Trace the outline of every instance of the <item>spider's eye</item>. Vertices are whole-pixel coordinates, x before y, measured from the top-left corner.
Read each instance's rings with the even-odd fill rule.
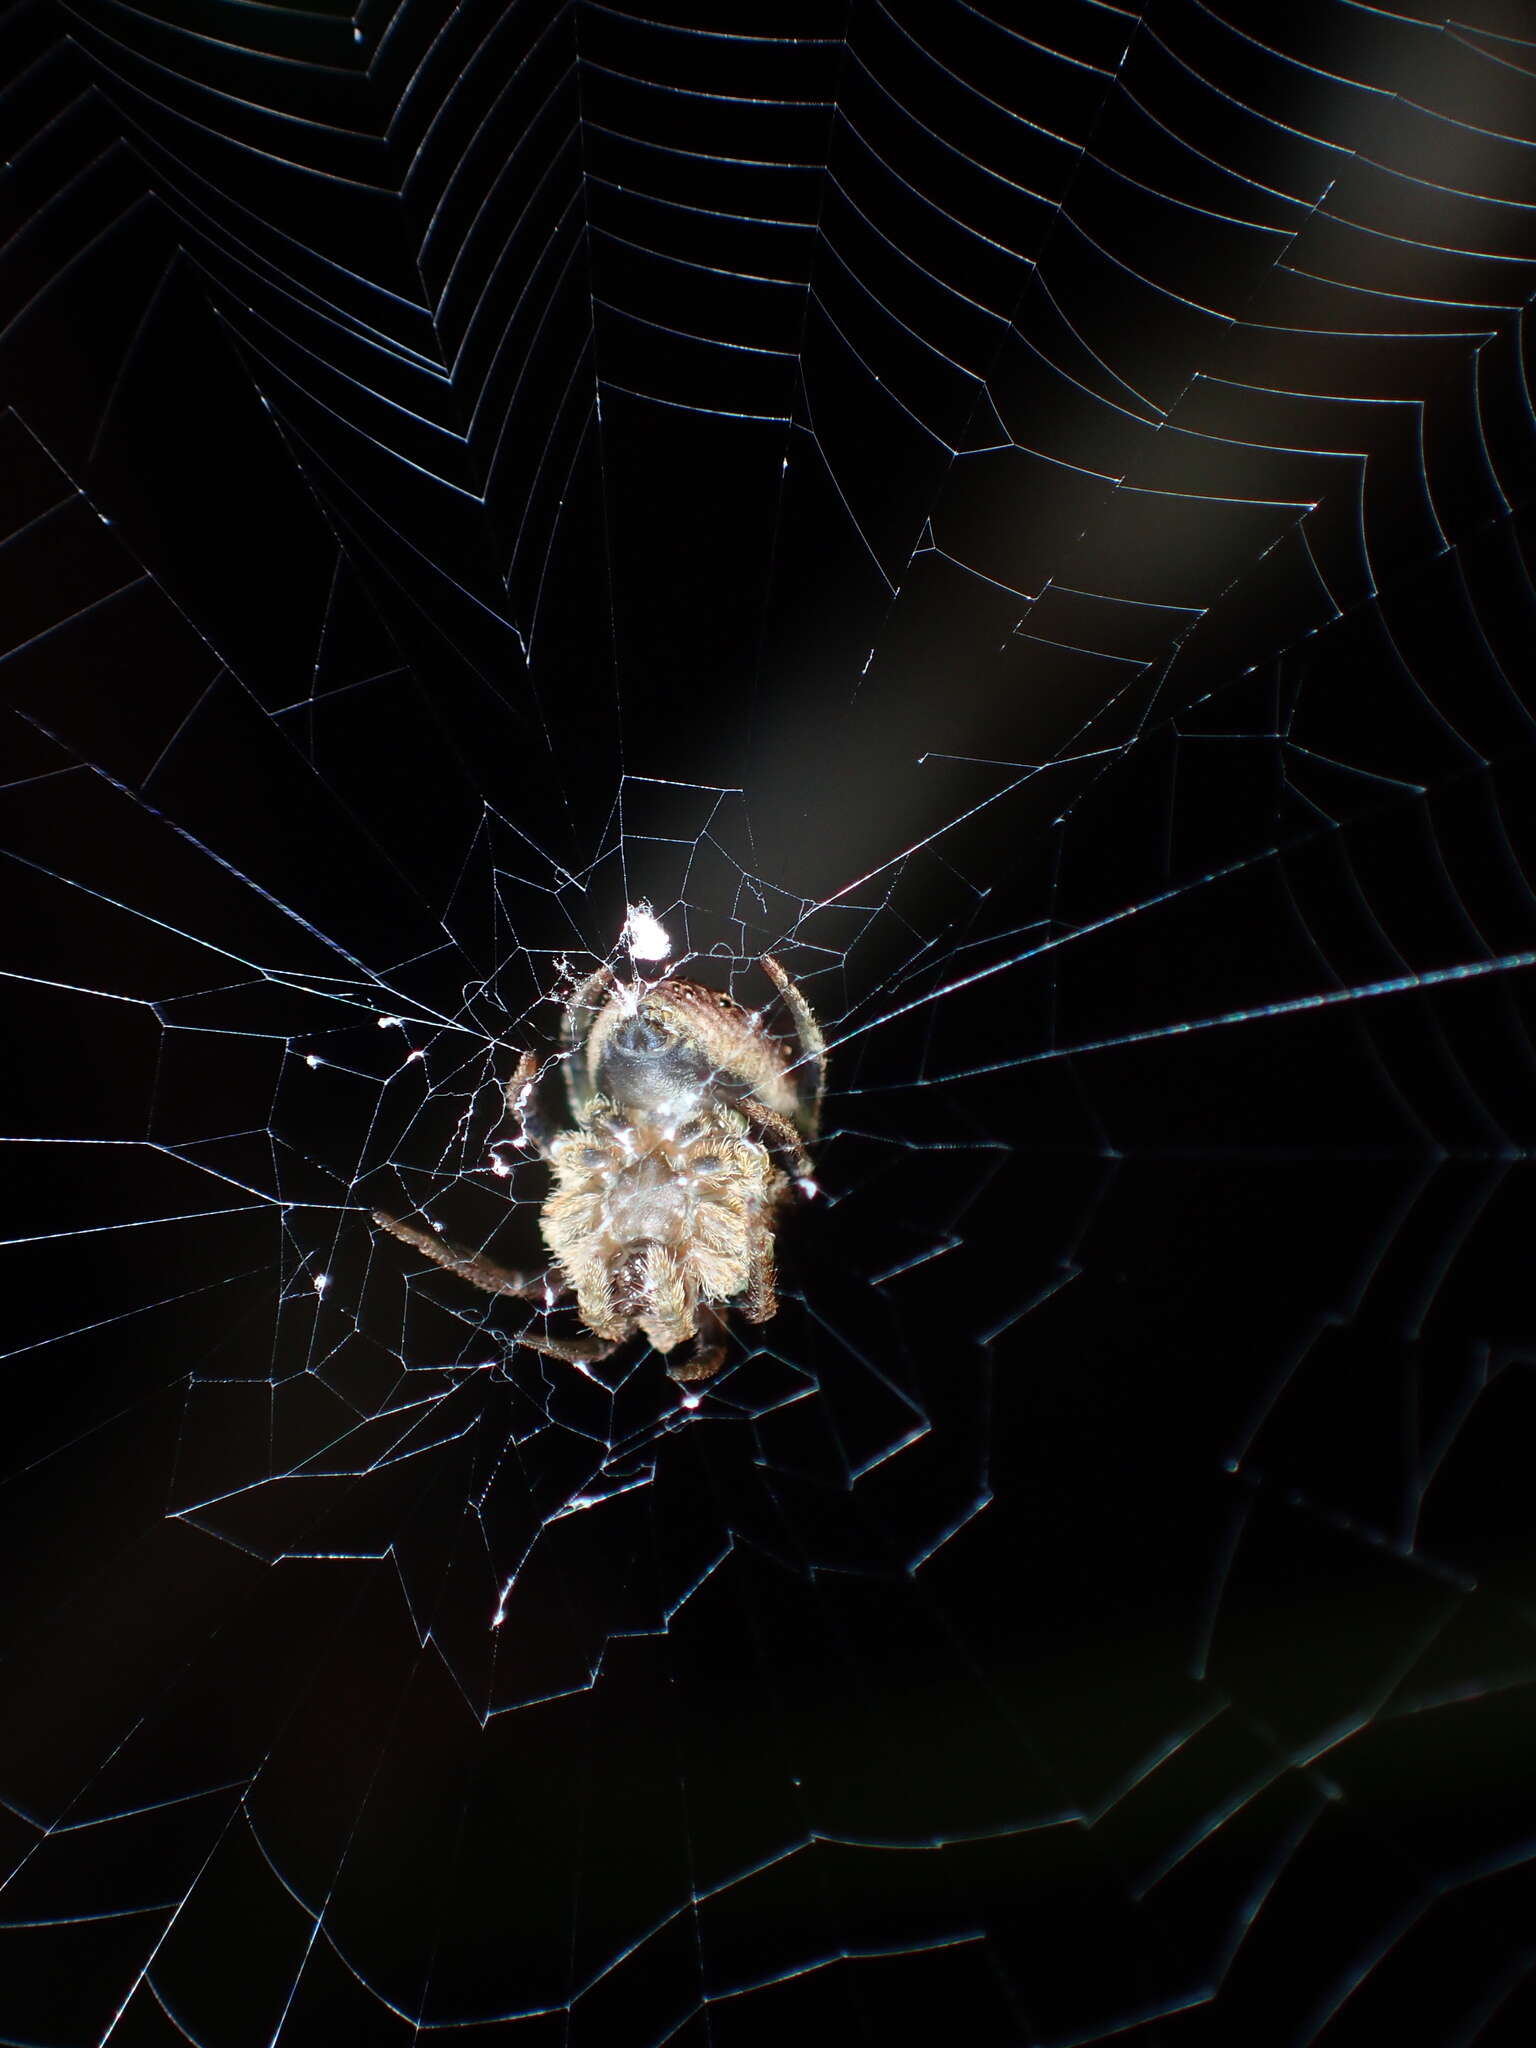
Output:
[[[699,1155],[692,1158],[691,1165],[695,1171],[705,1173],[718,1171],[722,1163],[719,1158],[713,1155]]]
[[[603,1166],[605,1159],[605,1155],[598,1147],[588,1146],[582,1149],[580,1156],[580,1161],[583,1166],[594,1169]]]

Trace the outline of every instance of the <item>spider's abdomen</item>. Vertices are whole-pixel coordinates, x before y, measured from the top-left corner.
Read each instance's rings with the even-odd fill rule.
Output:
[[[757,1017],[727,995],[693,983],[669,978],[642,991],[617,986],[594,1022],[585,1047],[588,1087],[622,1113],[671,1137],[699,1112],[749,1099],[793,1120],[806,1114],[790,1072],[787,1051]]]
[[[689,1040],[676,1037],[642,1013],[625,1018],[605,1038],[595,1077],[599,1092],[629,1114],[672,1131],[694,1114],[708,1089],[711,1070],[708,1059]]]

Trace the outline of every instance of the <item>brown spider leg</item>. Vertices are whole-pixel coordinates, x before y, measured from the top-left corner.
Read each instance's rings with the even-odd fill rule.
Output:
[[[552,1146],[563,1128],[552,1120],[537,1098],[536,1088],[540,1064],[533,1053],[526,1052],[521,1056],[512,1080],[507,1084],[505,1092],[508,1110],[518,1121],[518,1140],[547,1160],[551,1157]]]
[[[756,1126],[769,1150],[796,1182],[814,1185],[812,1163],[800,1135],[788,1118],[752,1097],[746,1097],[736,1105],[749,1124]]]
[[[759,1222],[752,1229],[748,1286],[743,1297],[736,1304],[747,1321],[757,1324],[771,1320],[777,1312],[775,1249],[772,1231],[766,1224]]]
[[[482,1254],[473,1253],[432,1232],[404,1223],[383,1210],[372,1211],[372,1221],[437,1265],[487,1293],[528,1300],[547,1299],[569,1291],[557,1268],[548,1268],[533,1274],[518,1274],[507,1269]]]
[[[694,1342],[687,1357],[678,1363],[666,1366],[667,1376],[676,1383],[685,1384],[700,1382],[715,1376],[725,1359],[727,1326],[724,1316],[710,1304],[703,1304],[698,1309]]]
[[[518,1275],[479,1254],[471,1253],[445,1239],[405,1223],[382,1211],[373,1211],[372,1221],[443,1269],[490,1294],[526,1300],[551,1299],[570,1291],[557,1267],[532,1275]],[[608,1357],[618,1346],[602,1340],[564,1339],[522,1331],[513,1340],[529,1349],[574,1364],[596,1363]]]
[[[592,1083],[587,1060],[587,1045],[595,1020],[604,1005],[595,999],[599,989],[617,986],[612,970],[604,962],[580,984],[564,1007],[561,1024],[561,1046],[566,1055],[565,1080],[572,1113],[578,1123],[584,1120],[592,1093]],[[577,1018],[584,1020],[578,1029]]]
[[[619,1348],[617,1344],[597,1339],[587,1340],[566,1340],[523,1331],[515,1335],[513,1342],[539,1353],[575,1365],[594,1363],[604,1360]]]
[[[805,1134],[813,1139],[818,1131],[825,1084],[825,1040],[819,1024],[807,1001],[776,959],[770,955],[763,955],[761,964],[778,990],[794,1021],[801,1057],[792,1069],[792,1076],[803,1077],[802,1086],[810,1098],[804,1121]]]

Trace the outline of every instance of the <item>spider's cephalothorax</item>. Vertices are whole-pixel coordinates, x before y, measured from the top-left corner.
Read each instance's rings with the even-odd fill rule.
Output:
[[[817,1136],[825,1063],[824,1041],[811,1008],[774,958],[762,963],[792,1016],[797,1053],[730,997],[688,981],[622,984],[605,966],[581,984],[565,1008],[562,1031],[572,1128],[560,1128],[537,1105],[537,1061],[525,1053],[506,1092],[524,1139],[552,1164],[555,1182],[542,1211],[542,1234],[554,1264],[549,1274],[522,1276],[377,1211],[373,1220],[447,1269],[489,1292],[536,1298],[574,1291],[581,1319],[597,1342],[524,1335],[536,1349],[576,1362],[598,1360],[638,1330],[663,1354],[692,1339],[693,1349],[669,1374],[680,1382],[709,1378],[724,1360],[724,1308],[734,1304],[749,1321],[764,1322],[775,1313],[774,1230],[778,1210],[794,1190],[812,1191],[806,1144]]]

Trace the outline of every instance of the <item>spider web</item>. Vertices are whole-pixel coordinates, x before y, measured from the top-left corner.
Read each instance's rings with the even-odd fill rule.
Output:
[[[1066,4],[1008,19],[959,0],[635,14],[607,4],[320,9],[45,5],[8,18],[3,346],[7,1144],[0,2038],[17,2043],[776,2042],[797,2025],[851,2039],[1157,2044],[1380,2041],[1411,2001],[1426,2043],[1526,2042],[1535,2019],[1529,1158],[1534,1112],[1530,301],[1536,257],[1536,47],[1519,9]],[[832,1049],[819,1201],[784,1230],[782,1308],[685,1400],[640,1342],[581,1372],[516,1343],[538,1311],[476,1295],[368,1225],[378,1204],[528,1264],[546,1171],[511,1145],[500,1093],[522,1050],[553,1051],[562,997],[649,905],[679,969],[762,1005],[771,950],[814,1002]]]

